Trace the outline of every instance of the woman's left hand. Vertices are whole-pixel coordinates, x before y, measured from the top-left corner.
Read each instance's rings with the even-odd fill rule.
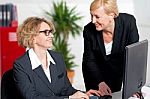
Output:
[[[100,92],[96,90],[91,89],[85,93],[89,96],[90,96],[97,95],[95,96],[100,96]]]

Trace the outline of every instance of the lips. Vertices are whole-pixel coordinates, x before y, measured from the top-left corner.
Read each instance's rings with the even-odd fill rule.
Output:
[[[95,24],[96,28],[100,28],[102,26],[100,25],[96,25]]]
[[[47,39],[47,41],[52,42],[52,39]]]
[[[100,24],[96,23],[95,24],[96,27],[100,26]]]
[[[102,24],[95,24],[96,28],[101,27],[102,27]]]

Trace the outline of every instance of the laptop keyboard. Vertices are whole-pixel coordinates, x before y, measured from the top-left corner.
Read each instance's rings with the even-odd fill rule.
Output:
[[[104,95],[106,96],[99,96],[101,97],[97,96],[90,96],[90,98],[88,99],[112,99],[112,96],[108,95]]]

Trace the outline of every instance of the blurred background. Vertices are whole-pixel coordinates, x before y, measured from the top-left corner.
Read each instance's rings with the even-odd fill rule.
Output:
[[[72,83],[75,88],[79,89],[84,91],[85,89],[82,73],[82,64],[83,44],[83,39],[82,32],[84,25],[85,25],[90,22],[90,14],[89,9],[90,3],[94,0],[63,0],[66,1],[67,6],[71,8],[75,6],[76,6],[76,10],[83,18],[78,22],[79,24],[82,28],[80,35],[79,35],[74,38],[73,37],[69,35],[69,37],[68,42],[70,51],[75,57],[73,61],[78,65],[72,68],[75,72],[75,75]],[[148,9],[150,9],[149,3],[150,5],[150,0],[117,0],[119,8],[119,12],[128,13],[129,13],[134,15],[137,21],[137,24],[140,36],[140,40],[147,39],[150,41],[150,14]],[[10,3],[16,6],[16,16],[15,21],[12,22],[10,27],[16,27],[22,23],[26,18],[31,16],[46,17],[44,11],[48,11],[51,12],[53,4],[53,0],[4,0],[0,0],[0,5],[2,5]],[[1,42],[6,38],[3,38],[2,33],[2,31],[5,31],[1,28],[0,33],[1,33],[0,40],[0,60],[1,74],[2,74],[4,67],[2,65],[5,58],[1,56],[4,54],[2,53],[5,48],[6,53],[7,52],[12,51],[11,47],[6,48],[5,45],[6,47],[5,43]],[[147,76],[147,80],[146,85],[150,87],[150,49],[149,47],[148,56],[148,61]],[[14,32],[11,32],[11,36],[14,37],[14,39],[10,39],[12,40],[12,42],[15,38],[15,34],[12,34],[16,31],[12,31]],[[20,55],[22,51],[23,52],[24,52],[24,49],[20,48],[19,48],[21,51],[20,53],[15,55]],[[54,0],[56,2],[62,1],[60,0]],[[0,15],[0,18],[2,18],[2,15]],[[11,60],[11,62],[13,61],[15,60]],[[16,51],[15,49],[14,54]],[[11,67],[12,66],[8,67],[11,68]],[[5,25],[4,28],[6,27]],[[150,47],[150,43],[149,44]]]

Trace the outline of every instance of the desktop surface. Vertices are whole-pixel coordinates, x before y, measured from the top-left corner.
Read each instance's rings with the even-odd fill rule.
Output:
[[[142,87],[142,91],[144,98],[145,99],[150,99],[150,87],[144,86]],[[112,99],[122,99],[122,91],[117,91],[119,92],[112,93]],[[131,97],[133,96],[129,97],[129,99],[138,99],[135,97]]]
[[[109,98],[101,98],[103,97],[99,98],[98,96],[91,96],[89,99],[122,99],[122,91],[120,91],[112,93],[112,98],[111,97]],[[150,87],[144,86],[142,88],[142,92],[144,95],[144,99],[150,99]],[[138,99],[135,97],[131,97],[128,99]]]

